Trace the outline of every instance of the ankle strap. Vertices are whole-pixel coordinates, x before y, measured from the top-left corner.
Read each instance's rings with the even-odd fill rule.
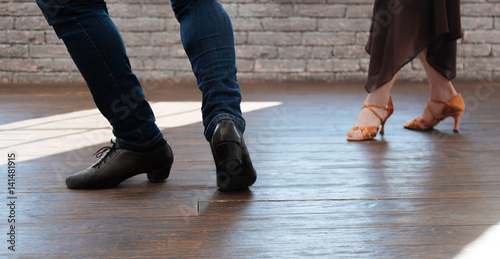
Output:
[[[365,103],[363,107],[362,108],[362,109],[366,108],[371,111],[374,115],[378,117],[381,121],[382,122],[384,121],[382,117],[374,110],[370,107],[379,108],[380,108],[388,110],[388,106],[371,105],[369,105]]]
[[[429,103],[432,102],[443,104],[447,104],[445,102],[433,100],[431,98],[427,103],[427,108],[433,117],[433,119],[437,119],[439,118],[431,109]]]
[[[372,107],[375,108],[379,108],[388,110],[389,109],[389,105],[382,106],[380,105],[371,105],[364,103],[363,109],[364,108],[368,108]]]
[[[389,100],[387,105],[383,106],[384,105],[375,105],[364,103],[364,107],[363,105],[362,109],[365,108],[371,108],[369,107],[384,109],[390,111],[388,110],[393,110],[392,98],[393,97],[389,96]]]
[[[378,105],[373,105],[365,103],[364,104],[362,108],[362,109],[366,108],[368,109],[381,120],[381,121],[383,124],[385,120],[374,110],[371,108],[378,108],[387,110],[389,112],[389,116],[393,109],[394,109],[392,105],[392,98],[390,95],[389,99],[389,103],[388,104],[384,106]]]
[[[429,99],[428,103],[429,102],[432,102],[442,104],[446,104],[446,102],[437,100]]]

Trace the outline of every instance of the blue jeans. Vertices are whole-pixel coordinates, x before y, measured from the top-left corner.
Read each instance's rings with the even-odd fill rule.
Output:
[[[155,123],[155,117],[145,97],[141,84],[132,71],[121,36],[108,14],[106,3],[102,0],[36,0],[45,18],[65,44],[67,49],[86,82],[98,108],[111,124],[118,144],[125,148],[140,150],[152,147],[163,139],[163,135]],[[171,4],[177,19],[181,26],[181,39],[192,66],[193,71],[197,79],[198,88],[202,91],[202,112],[205,138],[209,140],[218,121],[225,119],[231,119],[243,133],[246,126],[240,109],[241,93],[236,77],[236,71],[233,30],[229,16],[216,0],[171,0]]]

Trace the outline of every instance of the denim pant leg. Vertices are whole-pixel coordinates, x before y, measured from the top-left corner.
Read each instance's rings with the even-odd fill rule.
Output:
[[[193,71],[197,79],[198,87],[202,92],[202,106],[203,122],[205,129],[204,135],[209,142],[217,122],[223,119],[231,119],[243,133],[246,125],[240,109],[241,97],[240,87],[237,82],[236,73],[237,73],[233,30],[229,16],[217,0],[170,0],[177,19],[180,23],[183,46],[190,60]]]
[[[86,82],[92,94],[94,100],[99,110],[108,120],[113,127],[113,132],[119,145],[125,148],[134,149],[144,149],[154,145],[163,139],[163,135],[155,123],[155,118],[142,89],[140,82],[132,72],[122,39],[115,25],[109,17],[105,2],[101,0],[36,0],[46,19],[56,32],[57,36],[63,40],[72,58]]]

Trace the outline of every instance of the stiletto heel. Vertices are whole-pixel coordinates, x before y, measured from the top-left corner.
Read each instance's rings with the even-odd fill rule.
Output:
[[[461,94],[457,94],[446,102],[439,101],[430,99],[427,103],[426,107],[429,111],[433,117],[432,121],[428,121],[418,117],[411,121],[404,124],[403,127],[414,130],[427,130],[431,129],[448,117],[452,117],[455,119],[455,123],[453,131],[458,133],[458,124],[461,117],[465,109],[465,104]],[[439,115],[436,115],[430,108],[429,102],[439,103],[444,105]]]
[[[381,126],[380,133],[380,134],[384,134],[384,130],[385,122],[387,121],[384,121]]]
[[[453,115],[453,117],[455,121],[455,123],[453,131],[455,132],[459,132],[458,126],[459,122],[460,119],[463,113],[463,110],[462,112],[458,112]]]
[[[384,127],[387,120],[392,114],[394,110],[393,102],[392,101],[392,97],[389,97],[389,101],[388,105],[384,106],[374,105],[369,105],[365,103],[362,109],[366,108],[368,109],[376,116],[381,120],[381,126],[380,133],[384,135]],[[361,138],[357,138],[347,137],[347,140],[352,141],[359,141],[370,140],[374,139],[379,131],[379,126],[357,126],[350,129],[354,131],[358,130],[362,131],[363,135]],[[371,108],[378,108],[387,110],[387,113],[386,118],[383,118],[374,110]]]

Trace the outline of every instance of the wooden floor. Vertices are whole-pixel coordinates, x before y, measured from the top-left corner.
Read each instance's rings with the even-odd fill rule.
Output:
[[[39,258],[163,258],[167,257],[258,258],[500,258],[500,85],[475,83],[456,83],[468,106],[461,122],[459,135],[452,132],[453,119],[444,120],[434,131],[420,132],[405,130],[402,124],[420,114],[428,97],[426,84],[397,83],[393,92],[395,112],[386,125],[386,134],[368,142],[346,142],[346,132],[354,123],[365,96],[361,84],[276,83],[270,84],[243,84],[245,117],[247,121],[246,141],[258,173],[258,181],[248,190],[237,192],[218,192],[215,187],[215,169],[208,144],[202,135],[199,92],[194,85],[146,85],[145,89],[161,128],[174,149],[175,159],[170,178],[162,184],[147,183],[145,175],[139,175],[110,190],[78,191],[67,189],[64,182],[65,177],[92,164],[96,159],[92,154],[112,138],[108,124],[97,111],[84,85],[0,85],[0,167],[0,257]],[[16,154],[15,194],[8,194],[7,156],[10,152]],[[15,252],[8,250],[10,225],[8,215],[15,216]],[[7,204],[14,200],[16,209],[11,210]]]

